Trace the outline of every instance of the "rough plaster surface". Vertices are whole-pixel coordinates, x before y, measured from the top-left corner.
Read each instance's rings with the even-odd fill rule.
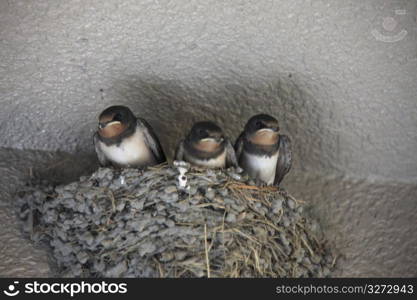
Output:
[[[351,224],[349,235],[356,236],[356,242],[346,246],[350,254],[343,275],[415,276],[409,265],[417,262],[416,255],[415,211],[417,201],[414,190],[417,180],[417,133],[417,1],[363,1],[233,1],[227,4],[220,1],[17,1],[0,1],[0,134],[3,147],[52,151],[93,152],[91,136],[95,128],[97,114],[108,105],[120,103],[130,106],[137,114],[148,119],[158,132],[169,155],[175,143],[194,120],[213,119],[219,122],[232,138],[236,137],[248,117],[257,112],[268,112],[278,117],[284,131],[291,135],[294,146],[295,168],[285,184],[296,194],[313,203],[319,215],[328,208],[333,219],[339,226]],[[395,43],[381,42],[374,37],[372,29],[391,37],[406,29],[406,37]],[[371,209],[387,219],[376,224],[364,214]],[[346,174],[354,183],[347,186],[344,180],[326,179],[333,174]],[[1,261],[6,258],[13,253],[13,249],[2,253]],[[396,248],[387,242],[394,240],[401,245]],[[396,14],[395,9],[404,9],[406,14]],[[10,192],[13,188],[6,180],[4,184]],[[17,162],[9,161],[11,171]],[[352,217],[351,223],[346,220],[346,215]],[[353,212],[345,214],[348,208]]]
[[[296,198],[306,200],[311,206],[311,214],[321,221],[323,227],[334,243],[336,248],[341,251],[339,266],[336,276],[364,277],[417,277],[416,263],[417,259],[417,239],[416,226],[417,205],[416,201],[417,185],[397,182],[385,182],[380,180],[370,179],[365,180],[338,176],[323,176],[323,174],[305,174],[295,178],[288,185],[289,190]]]

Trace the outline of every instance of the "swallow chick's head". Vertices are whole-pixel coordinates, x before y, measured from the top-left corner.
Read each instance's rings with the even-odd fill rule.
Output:
[[[259,114],[250,118],[247,123],[245,127],[246,138],[251,142],[255,144],[264,145],[275,145],[278,141],[279,131],[279,127],[277,119],[269,115],[265,114]]]
[[[224,144],[225,138],[222,129],[217,125],[213,122],[209,121],[201,121],[203,122],[198,122],[194,124],[190,131],[187,137],[187,142],[193,146],[196,149],[203,152],[214,152],[220,149]]]
[[[136,118],[132,112],[128,107],[124,106],[112,106],[107,108],[100,114],[99,118],[98,129],[98,133],[101,137],[109,139],[115,138],[119,136],[123,133],[130,127],[135,124]]]

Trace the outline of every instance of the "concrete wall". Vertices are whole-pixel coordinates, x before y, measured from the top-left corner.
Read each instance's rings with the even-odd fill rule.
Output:
[[[130,106],[135,113],[148,119],[158,132],[165,147],[170,155],[176,142],[195,120],[212,119],[220,123],[231,137],[235,138],[248,118],[256,112],[267,112],[279,118],[283,130],[291,136],[294,144],[295,168],[286,182],[288,189],[296,195],[316,205],[317,214],[342,227],[353,222],[353,228],[342,230],[345,235],[355,231],[354,244],[342,275],[406,276],[417,275],[409,262],[417,263],[417,235],[414,229],[416,225],[417,200],[414,192],[400,196],[404,187],[413,191],[417,181],[417,1],[364,0],[328,1],[209,1],[56,1],[48,0],[26,1],[5,1],[0,2],[0,133],[3,147],[25,150],[64,151],[72,153],[93,151],[91,137],[96,125],[97,114],[108,105],[119,103]],[[389,219],[374,231],[374,223],[336,218],[346,214],[345,206],[355,207],[348,216],[355,219],[360,211],[368,211],[370,204]],[[375,180],[382,187],[387,181],[399,191],[391,197],[375,197]],[[358,181],[371,182],[347,195],[345,182]],[[401,245],[397,252],[386,246],[394,237]],[[382,253],[367,251],[375,242]],[[314,180],[342,175],[337,183],[332,179]],[[370,265],[391,262],[372,270]],[[391,195],[385,190],[379,189],[378,195]],[[365,237],[371,245],[359,245]],[[392,209],[399,209],[395,214],[383,214]],[[407,256],[407,261],[395,258],[399,256]],[[329,206],[332,210],[330,215],[324,212]],[[329,183],[333,188],[331,192],[325,188]]]

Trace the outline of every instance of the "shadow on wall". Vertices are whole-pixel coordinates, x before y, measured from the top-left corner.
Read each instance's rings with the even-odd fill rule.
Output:
[[[324,104],[323,99],[317,100],[314,95],[317,87],[295,78],[289,73],[279,78],[262,80],[258,82],[241,80],[229,82],[220,78],[200,79],[194,79],[193,85],[183,81],[164,80],[159,78],[130,77],[114,83],[114,88],[120,102],[130,107],[137,114],[147,119],[157,132],[169,158],[173,157],[175,147],[179,139],[183,138],[194,122],[201,120],[212,120],[218,123],[233,142],[240,133],[248,119],[253,115],[261,112],[271,114],[279,120],[282,132],[289,134],[293,142],[294,168],[303,171],[310,169],[321,171],[327,171],[336,168],[339,149],[339,136],[329,131],[324,120],[331,118],[335,110],[332,104]],[[107,105],[113,105],[117,102],[111,102]],[[304,90],[301,86],[310,88]],[[326,94],[320,91],[321,95]]]
[[[289,135],[292,141],[293,155],[293,168],[288,178],[284,183],[305,173],[342,174],[339,162],[341,138],[338,132],[332,129],[332,124],[341,118],[336,115],[338,110],[328,91],[335,87],[332,82],[321,82],[289,73],[282,73],[281,75],[265,76],[255,79],[233,74],[227,77],[193,78],[189,80],[170,80],[149,76],[131,76],[114,82],[111,89],[112,99],[106,99],[106,91],[102,91],[102,106],[96,106],[96,112],[74,137],[79,141],[91,141],[90,152],[75,151],[74,157],[79,157],[81,161],[88,159],[89,163],[77,165],[69,164],[70,168],[74,169],[72,176],[67,176],[68,170],[58,167],[63,163],[51,158],[50,166],[59,165],[51,171],[46,168],[41,178],[52,179],[56,183],[68,182],[68,178],[77,178],[76,174],[84,174],[91,171],[98,165],[92,144],[92,134],[96,129],[96,119],[101,110],[111,105],[122,104],[129,106],[134,113],[148,120],[159,136],[168,158],[172,160],[178,141],[183,138],[194,122],[209,119],[218,123],[233,142],[241,132],[247,120],[253,115],[259,113],[267,113],[276,117],[279,121],[282,132]]]
[[[417,210],[415,199],[416,185],[382,182],[373,182],[369,179],[350,179],[338,174],[342,166],[339,162],[341,137],[329,125],[341,118],[335,114],[338,110],[333,102],[326,103],[331,97],[324,92],[322,86],[308,85],[307,81],[287,75],[271,80],[261,80],[257,82],[246,80],[229,82],[218,79],[202,80],[197,84],[191,84],[184,81],[170,81],[157,78],[130,78],[115,82],[113,88],[121,101],[104,103],[98,110],[117,103],[128,105],[134,112],[148,120],[158,133],[168,156],[172,157],[177,142],[195,121],[209,119],[218,122],[232,139],[239,134],[246,121],[251,115],[262,112],[270,113],[279,119],[283,131],[292,137],[295,167],[284,181],[284,186],[296,197],[311,205],[311,213],[317,217],[334,242],[338,243],[346,258],[336,276],[414,276],[417,257],[417,237],[415,233],[415,217]],[[70,154],[4,149],[0,152],[5,157],[0,169],[3,178],[11,178],[2,182],[2,190],[10,190],[0,198],[11,199],[10,195],[23,184],[32,170],[36,177],[55,183],[67,183],[92,172],[98,166],[95,152]],[[20,265],[10,274],[19,275]],[[327,99],[315,97],[320,94]],[[3,270],[11,269],[8,265]],[[334,88],[329,82],[329,88]],[[10,253],[16,252],[11,248]]]

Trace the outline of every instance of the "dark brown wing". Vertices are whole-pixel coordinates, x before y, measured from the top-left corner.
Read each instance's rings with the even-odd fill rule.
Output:
[[[279,138],[279,155],[276,167],[276,173],[274,183],[274,185],[278,186],[281,182],[286,174],[290,171],[292,163],[292,158],[291,141],[289,137],[285,135],[280,135]]]
[[[147,121],[141,118],[138,118],[138,126],[140,126],[143,130],[144,135],[147,144],[151,150],[158,164],[162,163],[166,161],[166,157],[163,150],[159,140],[157,136],[150,125]]]
[[[105,155],[102,151],[99,145],[99,142],[98,133],[96,132],[93,137],[93,141],[95,149],[100,165],[103,167],[109,166],[111,164],[109,160],[108,161]]]
[[[225,140],[226,160],[226,168],[230,167],[234,166],[233,167],[237,168],[239,167],[235,151],[229,139],[227,139]]]
[[[178,145],[175,152],[175,160],[182,161],[184,161],[184,140],[181,140]]]
[[[238,160],[239,160],[241,155],[243,151],[244,141],[244,132],[242,132],[237,139],[235,143],[234,150],[235,148],[235,153]]]

